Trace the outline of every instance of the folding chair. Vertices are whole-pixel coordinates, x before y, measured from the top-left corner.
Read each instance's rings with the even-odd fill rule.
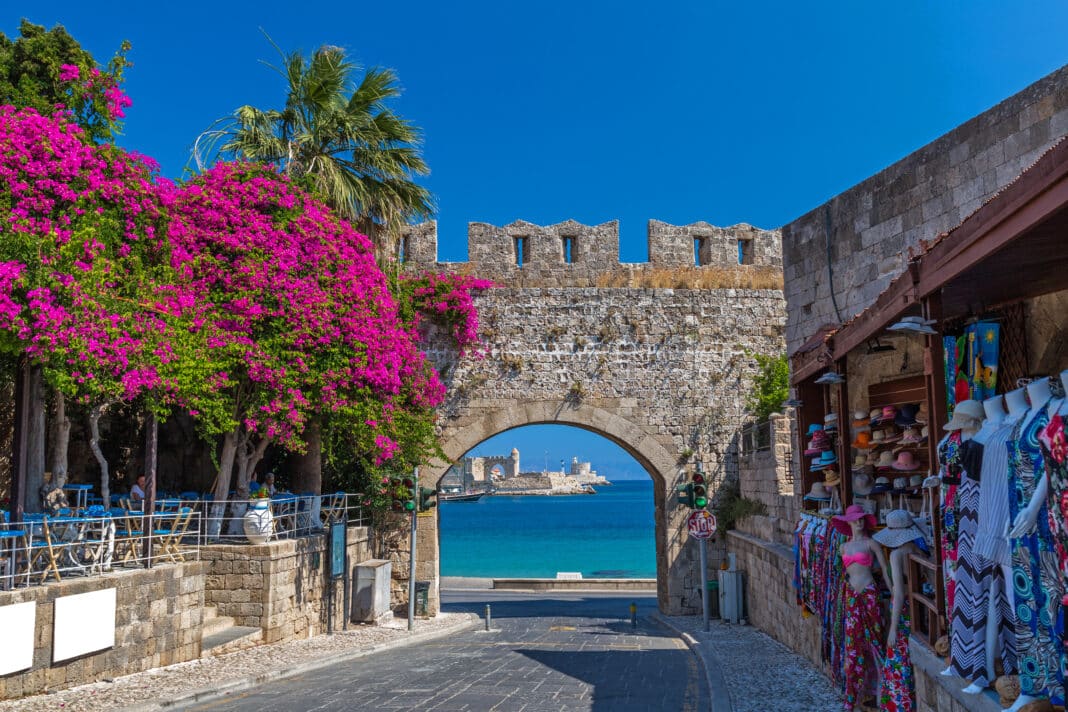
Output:
[[[159,537],[160,543],[158,552],[160,556],[167,556],[174,563],[186,561],[180,550],[181,541],[192,517],[193,510],[189,507],[182,507],[173,518],[173,523],[169,528],[163,527],[153,530],[153,536]]]
[[[116,527],[115,535],[116,557],[121,565],[131,562],[137,564],[139,556],[139,545],[143,537],[143,515],[139,512],[132,512],[128,509],[119,508],[111,510],[113,517],[122,517]]]
[[[345,496],[345,492],[337,492],[331,495],[322,495],[323,505],[320,513],[323,525],[328,527],[331,522],[342,519],[344,511]]]
[[[39,539],[33,536],[31,527],[30,532],[27,536],[29,553],[29,572],[37,568],[38,562],[44,559],[44,565],[42,569],[39,583],[43,584],[51,572],[57,582],[61,581],[58,559],[71,543],[60,540],[54,540],[55,528],[49,526],[49,519],[46,515],[40,520],[41,534]]]

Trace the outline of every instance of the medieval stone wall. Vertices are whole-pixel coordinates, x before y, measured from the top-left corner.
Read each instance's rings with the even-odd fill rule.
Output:
[[[1013,180],[1053,144],[1068,133],[1068,65],[1051,74],[782,228],[783,265],[788,315],[786,338],[790,354],[823,325],[840,323],[832,302],[828,261],[833,271],[834,293],[843,322],[867,308],[906,266],[907,250],[954,227]]]

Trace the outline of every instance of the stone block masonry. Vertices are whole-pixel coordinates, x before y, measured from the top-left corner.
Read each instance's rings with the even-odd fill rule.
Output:
[[[869,307],[892,279],[905,269],[908,250],[954,227],[1034,163],[1041,154],[1068,133],[1068,65],[1056,71],[782,228],[783,267],[789,315],[785,334],[791,355],[823,325],[840,323],[831,299],[828,259],[833,272],[835,298],[844,321]]]
[[[326,632],[331,614],[336,629],[341,629],[346,615],[342,581],[337,582],[332,601],[328,582],[329,562],[326,535],[320,534],[257,545],[209,545],[201,548],[201,556],[206,566],[205,603],[215,606],[219,615],[232,617],[236,625],[262,628],[264,642],[271,643],[308,637]],[[350,570],[345,574],[354,579],[357,564],[371,557],[367,527],[348,527],[347,544]]]
[[[32,667],[26,671],[0,677],[0,699],[16,698],[112,678],[199,658],[201,653],[202,617],[206,566],[202,561],[174,565],[159,565],[151,569],[122,570],[92,577],[67,579],[53,584],[0,592],[0,606],[32,601],[36,602],[35,647]],[[115,647],[53,664],[53,629],[54,605],[57,598],[114,588],[116,591]]]

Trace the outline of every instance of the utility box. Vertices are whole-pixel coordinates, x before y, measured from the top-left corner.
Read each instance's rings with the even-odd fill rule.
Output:
[[[720,570],[719,575],[719,597],[720,601],[719,612],[723,620],[730,623],[740,623],[744,618],[744,602],[743,575],[741,571],[733,570]]]
[[[392,619],[392,611],[390,605],[390,590],[392,567],[390,560],[372,559],[357,564],[352,597],[352,622],[381,624]]]
[[[415,616],[426,617],[428,614],[428,606],[430,582],[426,581],[415,581],[415,594],[416,598],[415,605]]]

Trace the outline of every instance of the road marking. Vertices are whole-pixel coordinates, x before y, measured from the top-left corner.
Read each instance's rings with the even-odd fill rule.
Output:
[[[576,631],[576,626],[559,625],[549,626],[549,631]]]

